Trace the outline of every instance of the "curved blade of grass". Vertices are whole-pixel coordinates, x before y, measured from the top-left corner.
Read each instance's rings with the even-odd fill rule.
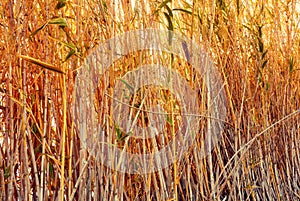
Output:
[[[192,13],[193,12],[185,9],[180,8],[171,9],[174,11],[180,11],[191,15]]]
[[[164,7],[167,9],[168,13],[171,18],[173,17],[173,13],[171,8],[167,5]]]
[[[57,39],[50,36],[49,37],[49,38],[64,45],[69,48],[75,50],[77,50],[77,47],[75,45],[62,41]]]
[[[168,22],[168,30],[172,30],[171,31],[173,30],[173,25],[170,15],[168,13],[164,12],[164,14]]]
[[[46,69],[56,72],[63,74],[65,74],[65,72],[60,69],[56,67],[51,64],[46,63],[34,58],[28,56],[22,55],[18,55],[18,57],[23,59],[27,61],[40,66]]]
[[[64,61],[65,62],[72,56],[76,53],[76,50],[72,49],[65,58]]]
[[[166,6],[164,5],[168,5],[166,4],[170,2],[173,0],[166,0],[164,1],[160,4],[159,5],[156,10],[155,13],[156,13],[162,8]]]
[[[33,32],[30,34],[30,38],[34,36],[40,31],[45,28],[48,24],[48,22],[47,22],[41,26]]]
[[[70,43],[65,42],[49,36],[49,38],[62,44],[67,47],[71,49],[67,56],[65,58],[63,62],[66,62],[69,58],[75,54],[80,57],[82,56],[81,52],[79,52],[77,46]]]
[[[42,30],[49,24],[54,24],[58,25],[63,28],[67,26],[67,22],[65,18],[58,17],[60,18],[54,18],[48,21],[41,26],[33,32],[31,33],[30,37],[31,37],[35,36],[38,32]]]
[[[60,18],[54,18],[48,21],[48,24],[55,24],[60,26],[61,27],[66,27],[67,26],[67,22],[65,18],[64,18],[58,17]]]

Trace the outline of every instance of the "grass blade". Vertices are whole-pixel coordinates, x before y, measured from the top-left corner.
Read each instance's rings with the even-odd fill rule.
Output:
[[[46,69],[56,72],[63,74],[65,74],[65,72],[64,72],[60,69],[59,68],[54,66],[51,64],[46,63],[37,59],[27,56],[23,55],[18,55],[18,57],[23,59],[29,62],[40,66]]]

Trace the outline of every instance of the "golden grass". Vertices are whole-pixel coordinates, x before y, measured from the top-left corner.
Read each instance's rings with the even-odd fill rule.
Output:
[[[107,1],[85,0],[65,1],[34,1],[8,0],[0,3],[0,200],[192,200],[293,200],[300,199],[300,113],[300,5],[296,0],[277,1],[242,1],[238,0],[196,1],[159,1],[155,0],[139,1]],[[227,123],[218,143],[210,155],[203,159],[200,154],[206,130],[201,128],[195,142],[181,161],[177,161],[167,169],[143,175],[135,174],[123,174],[106,168],[84,149],[71,113],[75,79],[85,57],[104,41],[120,33],[149,27],[168,29],[181,33],[201,44],[210,56],[223,77],[228,103]],[[113,69],[106,73],[113,84],[115,78],[124,74],[141,62],[136,58],[148,52],[138,52],[123,58],[114,64]],[[192,70],[188,64],[177,65],[178,59],[165,58],[166,63],[170,63],[193,86],[202,82],[191,77]],[[108,116],[112,115],[111,106],[112,99],[107,96],[102,97],[103,89],[99,87],[99,102],[95,106],[106,110]],[[168,131],[164,132],[166,142],[172,137],[176,124],[169,123]],[[132,148],[133,152],[153,150],[150,140],[143,148],[137,149]],[[169,103],[165,105],[171,113],[177,104]],[[109,122],[102,120],[108,129],[112,127]],[[140,115],[144,117],[148,114],[146,108]],[[175,122],[176,115],[172,114],[170,122]],[[205,100],[205,95],[201,94],[198,99]],[[133,145],[144,143],[134,140]],[[117,136],[111,136],[110,140],[114,141]],[[139,119],[141,125],[148,123]],[[131,102],[138,103],[138,98]],[[118,146],[125,146],[121,141]]]

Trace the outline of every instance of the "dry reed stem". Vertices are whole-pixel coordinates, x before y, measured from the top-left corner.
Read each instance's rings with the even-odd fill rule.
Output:
[[[45,1],[8,0],[0,3],[0,187],[0,200],[185,200],[292,200],[299,199],[300,137],[300,61],[300,25],[300,3],[294,0],[265,2],[235,1],[224,0],[212,1],[158,1],[154,0],[132,1],[98,1],[94,0],[58,1]],[[74,82],[85,57],[104,41],[118,34],[130,30],[142,29],[147,27],[170,28],[191,38],[202,45],[222,74],[228,102],[228,116],[224,123],[225,129],[215,148],[208,157],[202,159],[201,154],[206,133],[205,125],[200,130],[195,141],[181,161],[177,161],[166,169],[145,175],[137,175],[121,174],[104,166],[89,152],[83,149],[77,126],[73,119],[71,110],[74,97]],[[205,84],[191,76],[193,68],[175,57],[174,62],[165,54],[154,56],[147,51],[131,54],[114,63],[104,79],[111,83],[138,65],[159,60],[177,70],[190,84],[205,89]],[[99,115],[111,143],[117,138],[111,131],[113,120],[112,104],[116,98],[112,96],[112,88],[106,90],[99,87],[99,96],[103,99],[95,107],[104,112]],[[129,146],[134,141],[128,138],[117,145],[133,152],[151,152],[173,137],[176,128],[173,124],[164,138],[145,141],[137,141]],[[129,107],[136,116],[136,123],[147,124],[141,119],[151,113],[147,107],[155,102],[155,98],[146,100],[142,108],[132,105],[140,99],[136,93]],[[171,108],[163,115],[170,115],[173,119],[180,114]],[[193,115],[209,121],[215,121],[206,113]],[[203,90],[198,99],[207,101],[207,90]],[[56,7],[58,2],[62,3],[60,8]],[[204,102],[201,109],[207,109]],[[135,113],[138,107],[140,115]],[[35,68],[36,64],[43,68]]]

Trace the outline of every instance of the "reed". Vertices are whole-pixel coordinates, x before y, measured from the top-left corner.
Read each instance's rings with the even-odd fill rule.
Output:
[[[300,144],[300,3],[294,0],[278,1],[245,1],[235,0],[191,1],[151,0],[135,1],[83,0],[67,1],[63,0],[51,1],[8,0],[0,3],[0,200],[293,200],[300,199]],[[126,31],[146,28],[150,27],[176,31],[185,35],[203,46],[221,73],[228,102],[228,112],[224,131],[212,152],[205,158],[199,157],[208,121],[204,120],[194,143],[187,151],[183,159],[163,170],[147,174],[124,174],[107,168],[86,150],[82,149],[82,143],[71,113],[74,96],[74,82],[84,60],[98,45],[116,35]],[[132,70],[138,65],[160,60],[175,69],[192,86],[202,86],[204,81],[199,78],[193,78],[191,66],[173,55],[166,53],[153,56],[152,52],[140,51],[125,56],[113,64],[110,70],[105,74],[113,87],[117,78]],[[121,148],[129,144],[128,150],[134,153],[150,152],[163,145],[174,137],[174,132],[180,123],[177,107],[178,103],[171,98],[164,102],[165,111],[172,113],[166,117],[167,127],[162,138],[154,140],[133,140],[116,128],[117,135],[109,137],[110,142],[117,142],[117,146]],[[138,124],[147,125],[147,106],[155,103],[157,88],[150,90],[144,89],[151,100],[143,105],[139,99],[141,95],[137,94],[132,100],[133,106],[140,109],[136,115]],[[96,94],[100,101],[95,103],[95,109],[104,112],[98,116],[111,118],[113,114],[111,94],[106,95],[100,86]],[[103,126],[109,130],[112,126],[110,121],[103,119]],[[206,101],[206,90],[199,94],[199,100]],[[203,104],[201,109],[206,109],[207,105]]]

